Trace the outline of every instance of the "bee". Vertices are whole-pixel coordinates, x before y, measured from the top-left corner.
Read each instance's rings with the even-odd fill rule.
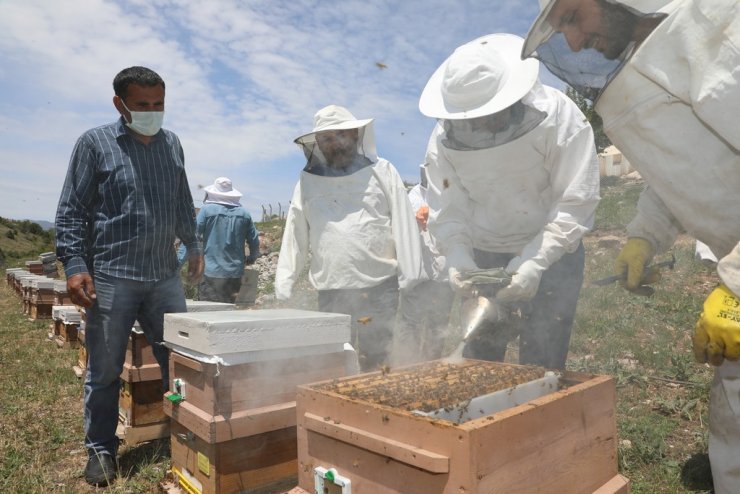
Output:
[[[443,188],[445,189],[449,188],[449,181],[446,177],[443,181]]]
[[[364,325],[368,324],[372,321],[372,317],[370,316],[362,316],[364,317],[359,317],[357,320],[357,322]]]
[[[380,367],[381,374],[382,376],[386,376],[390,371],[390,366],[389,366],[385,364]]]

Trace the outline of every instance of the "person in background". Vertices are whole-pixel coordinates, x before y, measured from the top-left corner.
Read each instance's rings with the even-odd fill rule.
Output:
[[[592,128],[574,102],[563,93],[538,82],[539,64],[534,60],[520,61],[522,38],[504,33],[483,36],[457,48],[431,77],[420,97],[420,112],[437,120],[426,151],[428,181],[429,228],[447,262],[450,285],[464,297],[468,297],[471,287],[465,282],[466,272],[478,269],[505,269],[512,281],[495,295],[495,306],[522,316],[505,325],[487,321],[464,346],[463,356],[486,360],[503,361],[509,340],[517,335],[507,334],[516,321],[519,328],[519,363],[562,369],[565,365],[573,321],[584,272],[583,236],[592,227],[599,196],[599,172]]]
[[[709,455],[716,494],[740,492],[740,279],[740,135],[736,122],[740,109],[740,4],[735,0],[627,0],[553,0],[547,3],[530,29],[521,57],[536,56],[556,75],[594,101],[594,109],[601,116],[605,133],[648,183],[638,202],[636,216],[627,227],[627,240],[615,262],[615,273],[626,277],[623,286],[631,291],[659,278],[649,266],[654,255],[669,249],[682,230],[707,245],[718,259],[717,270],[721,282],[706,298],[692,339],[696,361],[717,366],[710,394]]]
[[[399,312],[400,318],[394,350],[393,366],[410,364],[418,362],[442,358],[449,335],[449,323],[454,294],[448,282],[444,256],[440,254],[427,227],[429,212],[426,196],[428,187],[425,163],[420,168],[420,182],[409,190],[408,196],[414,211],[421,239],[422,259],[425,274],[429,279],[421,282],[411,289],[402,291]]]
[[[161,128],[165,99],[165,83],[159,75],[145,67],[134,66],[124,69],[115,76],[113,103],[120,116],[117,121],[87,131],[78,139],[73,151],[56,213],[56,255],[64,265],[68,291],[72,302],[86,309],[86,342],[88,365],[84,386],[84,430],[88,461],[83,476],[92,485],[108,485],[116,477],[118,406],[121,374],[132,327],[137,319],[153,350],[161,369],[165,391],[168,383],[168,351],[162,344],[164,313],[187,311],[174,246],[176,236],[189,248],[189,281],[195,283],[203,272],[202,248],[195,234],[195,213],[184,166],[184,154],[178,137],[172,132]]]
[[[400,175],[391,163],[377,156],[372,120],[357,120],[345,107],[330,105],[315,113],[313,130],[294,141],[302,148],[307,160],[294,191],[287,217],[276,272],[275,291],[277,300],[288,300],[293,293],[294,286],[310,257],[308,280],[318,291],[318,311],[351,314],[352,342],[359,354],[360,366],[363,371],[375,370],[388,363],[394,329],[400,290],[408,289],[422,277],[420,240],[413,212]]]
[[[237,189],[233,188],[231,180],[226,177],[215,178],[214,184],[205,187],[205,199],[196,219],[196,228],[204,246],[205,268],[203,278],[198,287],[199,300],[230,303],[234,303],[240,290],[245,267],[254,263],[259,254],[259,236],[250,215],[240,203],[242,195]],[[249,249],[249,255],[245,257],[245,244]]]

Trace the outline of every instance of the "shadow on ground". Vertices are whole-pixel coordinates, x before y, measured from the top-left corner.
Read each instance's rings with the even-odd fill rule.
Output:
[[[712,476],[709,459],[707,453],[696,453],[689,458],[684,464],[681,471],[681,483],[688,489],[699,491],[715,492],[713,490]]]

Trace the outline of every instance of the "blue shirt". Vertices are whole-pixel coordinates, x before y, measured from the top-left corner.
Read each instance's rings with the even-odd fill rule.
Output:
[[[215,278],[241,278],[244,272],[245,258],[245,243],[249,245],[251,262],[259,255],[259,239],[257,231],[248,212],[241,206],[226,205],[215,203],[204,203],[197,216],[197,232],[203,241],[205,262],[204,275]]]
[[[56,256],[64,264],[66,277],[89,271],[137,281],[154,281],[168,278],[179,270],[173,241],[178,236],[191,253],[200,253],[202,248],[195,235],[194,207],[184,167],[184,154],[178,137],[172,132],[162,129],[145,145],[130,134],[122,118],[116,122],[89,130],[79,138],[72,153],[56,214]]]

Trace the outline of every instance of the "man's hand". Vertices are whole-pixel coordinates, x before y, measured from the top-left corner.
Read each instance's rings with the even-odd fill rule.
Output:
[[[448,271],[449,283],[454,292],[459,294],[465,297],[474,296],[474,291],[473,284],[468,281],[464,281],[462,274],[457,268],[451,267]]]
[[[427,226],[429,214],[429,208],[427,205],[423,205],[416,211],[415,216],[417,223],[419,227],[422,231],[427,231]]]
[[[67,279],[67,291],[72,302],[77,305],[87,308],[92,307],[96,299],[95,289],[92,277],[87,272],[76,274]]]
[[[740,299],[723,284],[712,291],[703,304],[703,310],[697,323],[693,337],[693,348],[696,361],[700,363],[709,363],[716,366],[721,365],[724,359],[737,360],[740,356]]]
[[[496,294],[496,300],[501,303],[505,304],[517,302],[525,302],[531,300],[536,295],[541,279],[542,271],[531,261],[522,263],[513,275],[510,283]]]
[[[187,283],[191,285],[197,284],[200,280],[203,274],[204,268],[204,257],[201,255],[197,256],[192,256],[188,257],[188,268]]]
[[[646,267],[650,262],[655,253],[652,245],[648,240],[637,237],[633,237],[628,239],[615,261],[614,268],[614,274],[618,276],[626,275],[626,279],[621,282],[623,287],[630,291],[638,291],[641,286],[654,283],[660,280],[661,276],[660,272],[658,268],[651,268],[645,271]]]

